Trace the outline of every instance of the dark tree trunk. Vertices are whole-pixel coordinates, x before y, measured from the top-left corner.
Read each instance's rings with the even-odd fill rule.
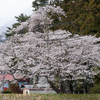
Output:
[[[59,92],[60,94],[60,90],[55,86],[53,82],[48,80],[48,82],[53,90],[58,94]]]
[[[53,90],[58,94],[58,93],[67,94],[67,93],[71,94],[73,91],[72,92],[72,87],[70,81],[66,81],[64,82],[62,81],[60,85],[60,89],[56,87],[54,83],[52,81],[48,80],[48,82]]]
[[[70,94],[74,92],[73,91],[72,86],[70,81],[64,81],[66,82],[61,82],[61,85],[60,89],[62,92],[68,94],[66,93]]]
[[[60,91],[62,91],[62,93],[68,93],[67,85],[65,81],[64,83],[62,80],[60,87]]]
[[[69,93],[73,93],[73,87],[71,83],[73,83],[71,81],[67,81],[67,85],[68,87]]]

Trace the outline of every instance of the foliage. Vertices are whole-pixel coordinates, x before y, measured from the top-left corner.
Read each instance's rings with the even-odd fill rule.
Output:
[[[44,6],[48,4],[48,0],[36,0],[32,2],[32,7],[35,8],[36,11],[39,7],[40,6]]]
[[[18,93],[19,94],[23,92],[21,90],[18,83],[11,83],[9,87],[10,90],[14,93]]]
[[[62,26],[62,29],[66,29],[73,33],[77,33],[83,35],[96,35],[98,38],[100,35],[100,0],[74,0],[73,2],[70,0],[64,0],[63,3],[62,7],[66,13],[67,17],[67,18],[64,19],[64,23],[65,22],[73,21],[68,25]]]
[[[23,15],[25,14],[21,14],[17,17],[16,15],[15,18],[17,19],[18,23],[24,22],[29,19],[29,16],[25,15],[27,14]],[[16,28],[15,26],[14,28]]]
[[[14,23],[12,26],[12,28],[8,27],[7,26],[8,29],[6,34],[5,32],[6,37],[9,37],[15,34],[15,32],[11,32],[12,29],[15,28],[16,28],[20,25],[22,25],[20,23],[24,22],[29,19],[29,16],[25,15],[27,14],[23,15],[25,14],[21,14],[17,17],[16,15],[15,17],[17,21],[17,23]],[[21,29],[21,33],[26,33],[27,32],[27,28],[26,28],[22,30]]]
[[[90,93],[95,94],[100,94],[100,82],[99,84],[95,84],[94,87],[91,87],[90,92]]]
[[[4,90],[3,93],[10,94],[8,93],[12,93],[12,91],[8,89],[6,90]]]

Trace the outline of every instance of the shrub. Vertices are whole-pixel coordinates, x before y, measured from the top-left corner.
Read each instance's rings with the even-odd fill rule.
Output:
[[[9,87],[10,90],[14,93],[18,93],[18,94],[22,93],[21,88],[20,88],[18,83],[17,82],[15,83],[11,83]]]
[[[9,94],[13,92],[8,89],[6,90],[4,90],[3,93]]]
[[[96,93],[100,93],[100,82],[99,84],[97,84],[93,87],[91,87],[90,91],[91,89],[91,93],[96,94]]]

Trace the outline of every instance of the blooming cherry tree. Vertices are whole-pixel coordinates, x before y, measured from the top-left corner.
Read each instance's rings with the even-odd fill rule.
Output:
[[[37,75],[44,76],[46,77],[48,82],[53,89],[58,93],[69,93],[73,92],[70,90],[72,90],[70,86],[73,86],[77,84],[75,83],[84,84],[84,79],[86,83],[92,83],[94,82],[93,77],[99,73],[99,71],[94,71],[95,67],[100,67],[100,46],[99,41],[100,43],[100,38],[96,38],[95,36],[84,36],[74,35],[69,32],[70,31],[61,30],[57,30],[53,32],[49,30],[41,32],[35,31],[34,32],[34,27],[35,29],[37,25],[51,24],[53,20],[54,19],[51,19],[53,14],[57,13],[58,15],[58,20],[60,16],[61,15],[65,15],[61,8],[59,7],[45,6],[47,7],[40,8],[32,13],[34,14],[30,16],[30,19],[25,22],[21,23],[21,25],[11,31],[16,33],[15,34],[15,35],[10,37],[10,38],[0,45],[0,53],[1,51],[0,58],[0,70],[7,70],[7,73],[9,73],[13,75],[15,79],[18,79],[17,75],[20,74],[21,77],[26,78],[32,77],[32,74]],[[20,34],[21,30],[25,29],[26,27],[29,31],[24,34]],[[47,14],[50,12],[51,16]]]
[[[28,29],[27,28],[29,29],[27,30],[31,32],[35,30],[36,32],[36,28],[40,27],[44,26],[43,27],[47,26],[47,25],[52,23],[53,21],[52,15],[53,17],[55,13],[57,16],[56,16],[58,20],[62,21],[60,20],[62,20],[61,17],[61,16],[65,16],[65,12],[62,10],[64,9],[62,9],[58,6],[59,7],[49,6],[51,5],[47,5],[44,7],[38,7],[40,8],[36,11],[33,11],[32,16],[31,14],[29,20],[28,20],[25,22],[19,23],[22,25],[18,26],[16,27],[18,28],[13,28],[11,32],[16,32],[17,33],[24,29]]]
[[[3,43],[1,45],[1,51],[0,49],[1,53],[0,57],[1,59],[1,70],[9,69],[10,73],[13,73],[15,77],[16,76],[17,76],[16,74],[22,73],[23,78],[24,77],[28,76],[27,77],[30,75],[26,75],[27,72],[29,68],[29,66],[34,66],[39,62],[37,58],[36,57],[40,55],[40,52],[37,52],[41,50],[39,49],[38,48],[39,41],[41,44],[41,39],[39,39],[39,36],[45,37],[45,35],[42,36],[42,33],[37,34],[37,35],[33,33],[33,30],[35,26],[45,24],[52,24],[50,23],[54,20],[49,18],[52,18],[50,17],[55,13],[59,15],[56,17],[60,17],[60,15],[65,15],[61,8],[60,7],[56,7],[56,8],[52,6],[47,6],[45,7],[40,8],[36,11],[33,11],[33,13],[30,17],[30,19],[25,22],[20,23],[21,25],[16,28],[14,28],[10,31],[15,33],[15,35],[10,37],[10,39],[9,39]],[[28,32],[25,34],[23,34],[23,30],[25,29],[30,32]],[[51,14],[51,16],[49,16],[48,15],[49,11]],[[36,56],[34,55],[35,52]],[[25,69],[26,71],[22,70]],[[28,66],[27,67],[27,68],[24,67]],[[31,57],[28,56],[30,55]],[[33,44],[34,42],[34,46]],[[3,69],[2,67],[3,65]],[[34,50],[34,53],[33,52]],[[16,70],[17,69],[19,70]]]
[[[73,35],[69,32],[67,32],[60,30],[58,30],[54,32],[54,35],[53,32],[47,33],[49,34],[49,38],[50,39],[45,41],[47,42],[49,41],[48,52],[46,51],[44,52],[47,52],[48,56],[45,56],[45,60],[43,59],[42,67],[44,67],[41,69],[47,69],[45,70],[41,70],[41,75],[46,76],[49,82],[53,87],[55,90],[56,91],[66,93],[68,89],[71,90],[69,85],[68,87],[68,85],[71,82],[72,87],[77,84],[83,84],[84,86],[84,80],[86,85],[86,83],[92,84],[90,83],[94,83],[94,79],[93,81],[94,76],[100,73],[100,71],[99,70],[95,71],[96,66],[97,67],[100,67],[99,62],[100,64],[100,50],[99,45],[100,38],[96,38],[95,36],[80,36],[76,35],[72,36]],[[56,87],[54,87],[55,81],[57,77],[58,79],[58,86]],[[57,89],[58,87],[62,89],[62,90]],[[48,60],[48,64],[47,62]],[[67,87],[66,85],[67,83]]]

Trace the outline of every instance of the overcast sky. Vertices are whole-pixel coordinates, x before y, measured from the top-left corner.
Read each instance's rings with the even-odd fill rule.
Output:
[[[0,0],[0,27],[4,25],[4,24],[8,22],[14,18],[14,16],[18,16],[19,15],[24,11],[27,9],[31,9],[32,11],[32,2],[35,0]]]

